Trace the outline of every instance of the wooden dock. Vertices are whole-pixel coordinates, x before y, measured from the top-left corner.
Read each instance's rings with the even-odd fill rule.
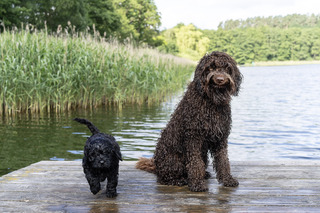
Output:
[[[135,162],[125,161],[120,163],[120,169],[118,191],[119,195],[115,198],[106,198],[104,189],[96,195],[91,194],[82,170],[81,161],[42,161],[0,177],[0,212],[126,212],[237,212],[320,212],[320,163],[311,161],[287,162],[231,162],[234,176],[238,178],[240,185],[236,188],[229,188],[219,185],[214,177],[208,180],[209,191],[198,193],[189,191],[187,187],[164,186],[157,184],[155,175],[134,169]]]

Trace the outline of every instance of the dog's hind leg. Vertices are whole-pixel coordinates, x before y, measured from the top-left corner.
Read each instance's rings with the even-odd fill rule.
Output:
[[[157,178],[157,182],[161,184],[167,185],[171,185],[182,186],[187,185],[187,175],[185,166],[183,162],[182,156],[175,154],[167,154],[165,157],[161,156],[163,158],[159,159],[155,159],[155,163]]]
[[[223,147],[223,148],[218,149],[213,153],[214,161],[214,165],[216,173],[217,178],[219,183],[223,183],[224,186],[231,187],[235,187],[239,185],[239,183],[236,179],[232,177],[230,167],[230,163],[229,163],[227,147]]]

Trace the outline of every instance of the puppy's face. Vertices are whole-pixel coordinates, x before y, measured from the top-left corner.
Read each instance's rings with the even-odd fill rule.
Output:
[[[238,69],[235,61],[228,55],[224,53],[218,52],[212,52],[212,53],[203,57],[200,61],[196,69],[195,76],[195,80],[197,84],[200,91],[205,94],[210,98],[216,99],[218,98],[223,99],[227,99],[231,95],[237,96],[239,91],[242,78],[242,76]]]
[[[86,147],[85,154],[89,162],[93,168],[110,168],[112,159],[113,151],[107,146],[103,143],[97,142],[99,143],[90,144],[90,145]]]

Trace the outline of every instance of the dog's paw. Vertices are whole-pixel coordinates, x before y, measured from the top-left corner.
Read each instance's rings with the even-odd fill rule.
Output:
[[[115,191],[108,191],[107,190],[106,195],[108,198],[112,198],[117,196],[117,192]]]
[[[172,181],[170,185],[183,186],[188,184],[187,179],[183,178],[182,179],[174,180]]]
[[[101,186],[100,185],[96,185],[94,186],[90,186],[90,190],[94,195],[98,193],[101,189]]]
[[[223,185],[227,187],[237,187],[239,184],[238,180],[236,180],[236,179],[231,177],[231,178],[226,179],[228,180],[223,181]]]
[[[197,192],[203,192],[208,191],[208,188],[204,182],[205,181],[200,181],[202,182],[194,183],[190,184],[189,182],[189,187],[190,191]]]

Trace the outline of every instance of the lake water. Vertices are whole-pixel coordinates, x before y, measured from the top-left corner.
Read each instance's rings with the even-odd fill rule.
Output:
[[[239,68],[245,77],[240,95],[232,100],[233,119],[233,125],[231,134],[229,138],[229,157],[231,161],[272,160],[320,160],[320,65],[301,65],[297,66],[247,67]],[[81,160],[83,153],[83,149],[86,139],[91,134],[85,126],[72,121],[75,116],[89,119],[102,131],[114,135],[120,145],[124,160],[135,160],[142,156],[152,157],[156,141],[178,102],[182,96],[181,92],[166,102],[156,106],[124,106],[120,111],[118,107],[111,106],[90,111],[80,110],[72,113],[40,115],[21,115],[13,117],[0,117],[0,175],[2,175],[41,160]]]

